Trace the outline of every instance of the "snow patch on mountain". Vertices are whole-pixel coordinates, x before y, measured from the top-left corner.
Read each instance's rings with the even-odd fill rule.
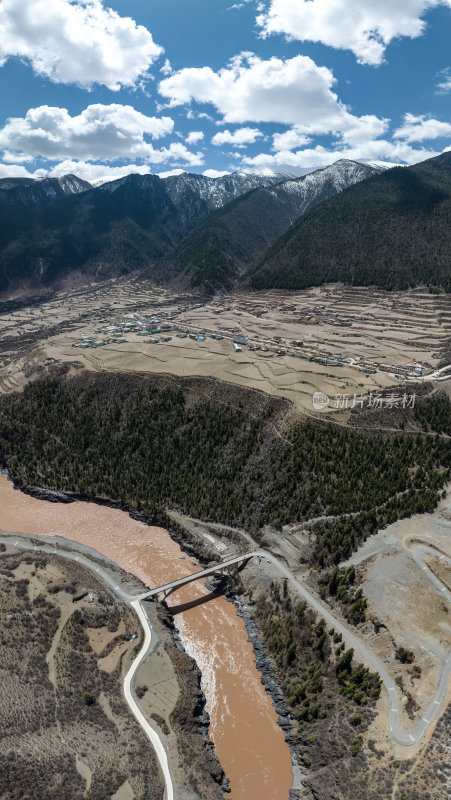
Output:
[[[70,195],[79,194],[92,188],[91,184],[72,174],[68,174],[57,178],[42,177],[38,178],[6,178],[0,180],[0,201],[3,206],[29,208],[37,207],[57,199]]]
[[[164,178],[165,185],[169,195],[175,206],[179,208],[185,203],[188,196],[194,193],[205,203],[209,213],[222,207],[229,202],[255,188],[280,183],[287,175],[240,172],[236,172],[216,178],[212,178],[202,175],[184,172],[180,175]]]
[[[305,213],[318,202],[329,196],[343,191],[351,186],[364,180],[386,169],[354,161],[342,159],[327,167],[319,169],[300,178],[287,180],[270,189],[266,188],[265,191],[270,192],[278,201],[282,205],[286,204],[293,205],[293,198],[295,198],[297,215],[299,216]]]

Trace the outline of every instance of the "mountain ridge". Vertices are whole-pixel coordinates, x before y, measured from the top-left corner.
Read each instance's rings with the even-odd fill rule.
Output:
[[[451,236],[449,222],[451,211],[451,155],[443,155],[409,167],[395,167],[350,188],[312,210],[276,241],[249,274],[249,285],[255,289],[301,289],[332,282],[342,282],[360,285],[375,285],[387,289],[405,289],[415,285],[431,283],[451,291]]]
[[[136,272],[164,283],[213,291],[244,281],[250,288],[300,289],[329,282],[341,282],[401,289],[427,282],[451,290],[450,264],[451,236],[447,222],[451,213],[451,151],[411,167],[393,167],[343,160],[297,178],[280,174],[266,175],[238,172],[216,178],[190,173],[162,177],[152,174],[130,174],[95,187],[73,175],[43,179],[9,178],[0,179],[0,292],[16,286],[45,285],[75,273],[101,279]]]
[[[282,181],[270,186],[256,188],[240,196],[220,209],[194,230],[169,254],[153,270],[153,274],[160,279],[168,278],[186,287],[229,288],[255,263],[280,235],[284,233],[297,219],[314,205],[343,190],[354,183],[377,173],[378,169],[361,163],[342,159],[329,166],[303,176]]]
[[[183,177],[170,182],[155,175],[134,173],[96,187],[79,181],[80,191],[75,193],[76,175],[71,180],[49,179],[31,181],[27,179],[7,179],[0,197],[0,291],[19,283],[52,282],[75,271],[88,273],[96,277],[106,277],[139,270],[160,259],[172,249],[217,206],[248,188],[249,180],[272,183],[278,179],[273,176],[249,176],[237,173],[231,177],[212,179],[205,176]],[[204,196],[194,188],[201,185]]]

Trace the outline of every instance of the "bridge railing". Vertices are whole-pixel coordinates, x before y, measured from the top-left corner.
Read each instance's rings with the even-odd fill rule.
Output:
[[[234,566],[238,565],[247,561],[254,557],[258,553],[248,553],[229,560],[225,562],[217,564],[195,573],[192,573],[186,576],[156,587],[141,595],[139,599],[144,600],[163,594],[165,597],[173,591],[189,583],[194,582],[217,572],[220,572]]]

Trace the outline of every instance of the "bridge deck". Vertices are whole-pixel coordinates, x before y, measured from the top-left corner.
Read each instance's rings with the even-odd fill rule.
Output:
[[[243,562],[253,557],[256,553],[252,552],[234,558],[207,568],[198,572],[194,573],[152,589],[141,596],[140,597],[141,600],[150,598],[166,591],[174,590],[184,585],[209,576],[220,570]]]

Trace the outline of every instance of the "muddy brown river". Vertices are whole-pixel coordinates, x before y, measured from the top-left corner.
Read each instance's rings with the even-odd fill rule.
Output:
[[[196,661],[202,673],[202,685],[211,722],[210,733],[221,763],[230,783],[232,800],[287,800],[292,782],[291,758],[270,697],[266,694],[254,662],[252,645],[248,642],[243,621],[236,613],[233,604],[219,596],[204,603],[176,614],[175,619],[185,649]],[[0,529],[10,532],[63,536],[94,548],[152,587],[196,571],[200,568],[195,559],[184,555],[178,544],[173,541],[165,529],[147,526],[130,518],[127,513],[91,503],[56,504],[38,500],[15,490],[10,481],[0,475]],[[209,593],[201,581],[185,586],[168,598],[169,605],[178,606],[190,603]]]

